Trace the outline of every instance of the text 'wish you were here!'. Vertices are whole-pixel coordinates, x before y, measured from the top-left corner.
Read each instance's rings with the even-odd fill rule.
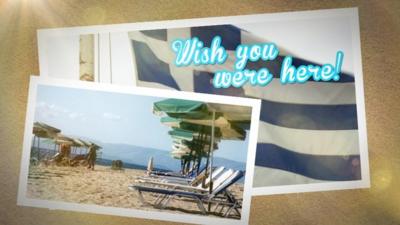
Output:
[[[340,78],[340,74],[344,56],[343,51],[337,51],[336,56],[336,60],[334,64],[312,65],[300,65],[296,68],[293,64],[293,57],[288,55],[283,58],[278,58],[279,54],[279,50],[276,44],[270,42],[266,43],[246,44],[239,44],[234,52],[235,60],[229,59],[229,55],[225,49],[221,44],[223,41],[220,36],[215,36],[211,42],[210,47],[204,47],[204,43],[196,37],[188,39],[178,39],[173,41],[171,45],[172,49],[176,53],[175,65],[179,67],[189,67],[187,66],[200,67],[205,66],[206,71],[215,70],[215,75],[213,79],[213,85],[215,88],[242,87],[244,84],[249,83],[254,86],[267,86],[275,76],[270,71],[272,67],[280,67],[280,72],[279,76],[281,84],[285,84],[304,83],[311,79],[315,81],[338,81]],[[261,61],[274,61],[278,61],[270,64],[270,70],[262,65]],[[247,67],[249,60],[252,64],[251,69]],[[218,65],[217,69],[210,69],[210,66],[215,66]],[[234,71],[227,70],[233,66]]]

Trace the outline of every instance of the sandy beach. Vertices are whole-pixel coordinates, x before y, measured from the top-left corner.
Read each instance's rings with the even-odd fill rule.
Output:
[[[48,165],[48,166],[42,164],[35,166],[30,166],[29,173],[27,191],[27,197],[34,199],[48,200],[97,205],[124,208],[128,208],[144,210],[161,211],[160,209],[155,208],[151,205],[143,205],[140,201],[137,192],[129,190],[128,186],[134,183],[135,178],[145,174],[144,170],[129,169],[119,170],[111,170],[110,167],[102,166],[97,165],[94,171],[86,169],[85,167],[69,167]],[[164,212],[201,214],[195,202],[188,199],[179,198],[171,200],[167,208],[162,210]],[[234,184],[229,189],[237,198],[241,198],[243,191],[243,184]],[[152,203],[156,199],[154,194],[145,193],[144,196],[147,202]],[[210,216],[218,216],[216,215],[210,214]]]

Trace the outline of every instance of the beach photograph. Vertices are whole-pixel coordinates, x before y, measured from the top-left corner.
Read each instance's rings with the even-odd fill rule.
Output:
[[[36,95],[30,139],[29,163],[27,176],[26,195],[28,199],[80,204],[158,212],[165,212],[181,215],[185,214],[241,221],[244,192],[251,191],[245,188],[247,163],[252,112],[252,107],[208,102],[189,99],[127,94],[49,85],[37,85]]]

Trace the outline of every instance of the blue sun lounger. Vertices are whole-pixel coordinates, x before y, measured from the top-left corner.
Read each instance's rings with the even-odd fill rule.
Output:
[[[196,186],[204,180],[204,185],[207,185],[210,181],[210,177],[206,177],[205,170],[204,170],[195,177],[191,178],[172,177],[170,176],[145,176],[137,177],[135,181],[137,183],[152,183],[154,184],[165,183],[180,184]],[[215,167],[213,170],[211,178],[212,177],[216,177],[222,173],[225,168],[223,167]]]
[[[129,186],[129,189],[137,191],[139,196],[139,200],[144,204],[149,204],[145,201],[142,193],[145,192],[159,194],[153,205],[154,206],[163,209],[168,206],[169,201],[174,197],[183,198],[188,198],[194,200],[197,204],[198,207],[203,214],[207,214],[207,210],[205,209],[204,204],[215,204],[215,211],[219,210],[220,214],[226,207],[227,209],[223,215],[226,218],[233,210],[240,218],[241,201],[235,198],[233,194],[228,191],[228,188],[243,177],[244,173],[241,171],[226,170],[221,175],[213,179],[213,188],[210,194],[208,188],[204,188],[197,186],[184,185],[167,183],[158,183],[156,187],[155,183]]]
[[[153,177],[164,177],[181,178],[186,178],[188,179],[193,178],[202,173],[206,168],[206,167],[204,164],[198,171],[194,169],[190,171],[187,175],[184,175],[178,172],[174,172],[156,171],[148,171],[148,176]]]

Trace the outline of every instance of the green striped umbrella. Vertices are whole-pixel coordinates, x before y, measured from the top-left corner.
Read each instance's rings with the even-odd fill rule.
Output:
[[[213,152],[216,148],[216,142],[223,140],[244,140],[246,136],[245,129],[249,128],[251,116],[251,108],[247,107],[232,105],[207,103],[196,101],[176,99],[168,99],[153,103],[153,110],[154,114],[161,116],[161,122],[166,125],[173,128],[169,133],[175,142],[179,142],[173,144],[173,150],[171,154],[175,157],[189,157],[189,161],[200,157],[199,166],[202,156],[207,156],[207,160],[206,165],[209,170],[209,174],[211,174],[213,156]],[[181,148],[177,148],[177,146],[185,146]],[[212,182],[210,188],[210,193],[212,189]]]

